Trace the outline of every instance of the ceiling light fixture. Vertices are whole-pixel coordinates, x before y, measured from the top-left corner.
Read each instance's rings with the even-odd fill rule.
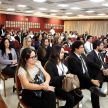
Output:
[[[66,12],[68,13],[64,13],[67,14],[74,14],[70,12]]]
[[[76,15],[79,16],[85,16],[83,15]]]
[[[73,7],[70,9],[77,10],[82,9],[77,7]]]
[[[6,9],[9,11],[14,11],[16,9],[10,8]]]
[[[89,10],[91,11],[85,11],[88,13],[92,13],[96,11]]]
[[[34,0],[32,1],[39,2],[45,2],[47,0]]]
[[[26,5],[16,5],[19,7],[26,7]]]
[[[58,10],[50,10],[50,12],[58,12]]]
[[[97,2],[102,2],[106,0],[90,0],[88,1]]]
[[[60,4],[57,6],[64,7],[68,7],[70,5],[64,4]]]
[[[108,6],[108,3],[104,4],[101,5],[105,6]]]
[[[34,11],[24,11],[27,13],[32,13]]]
[[[96,15],[107,15],[103,13],[99,14]]]
[[[39,8],[39,10],[48,10],[45,8]]]

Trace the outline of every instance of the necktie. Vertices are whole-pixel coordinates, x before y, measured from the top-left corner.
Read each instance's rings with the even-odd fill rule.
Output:
[[[92,50],[92,45],[91,47],[92,44],[90,42],[90,50]]]
[[[103,68],[106,69],[106,67],[101,57],[100,53],[98,53],[99,60],[101,64],[101,66],[105,67]]]
[[[82,56],[80,56],[81,61],[82,65],[82,68],[84,68],[86,74],[89,78],[88,70],[84,63]]]

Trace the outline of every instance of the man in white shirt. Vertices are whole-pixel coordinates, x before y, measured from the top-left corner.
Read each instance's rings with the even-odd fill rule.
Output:
[[[93,44],[91,43],[92,41],[92,36],[90,35],[87,36],[87,41],[84,45],[84,49],[87,54],[91,52],[93,49]]]
[[[72,36],[72,38],[77,38],[77,34],[76,36],[75,31]]]
[[[55,30],[53,28],[55,27],[52,26],[50,31],[52,34],[53,36],[55,34]]]

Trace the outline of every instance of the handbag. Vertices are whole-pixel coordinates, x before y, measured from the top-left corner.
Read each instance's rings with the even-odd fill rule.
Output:
[[[62,84],[62,88],[65,92],[69,92],[76,89],[80,87],[80,83],[78,78],[77,75],[73,75],[75,76],[72,78],[68,77],[64,77]]]
[[[30,77],[32,81],[30,81],[30,83],[39,84],[40,84],[44,83],[45,79],[45,78],[42,72],[39,67],[35,64],[35,65],[39,70],[40,71],[36,74],[34,80],[32,77],[30,72],[28,71],[30,70],[27,70]],[[42,90],[27,90],[34,96],[41,97],[42,95]]]

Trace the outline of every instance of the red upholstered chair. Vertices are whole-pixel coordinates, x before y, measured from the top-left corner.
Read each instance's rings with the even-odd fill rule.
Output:
[[[64,50],[69,52],[71,55],[71,51],[70,47],[65,47]]]
[[[73,39],[71,39],[71,42],[73,42]]]
[[[5,79],[14,78],[10,76],[2,73],[1,68],[1,66],[0,67],[0,79],[2,79],[4,83],[4,95],[6,98],[6,90],[5,83]],[[1,62],[0,64],[1,65]]]
[[[35,45],[35,41],[36,40],[32,39],[33,44]]]
[[[19,91],[22,90],[21,83],[18,76],[18,72],[17,71],[15,76],[15,80],[16,80],[16,87],[17,87],[17,96],[19,101],[18,104],[17,108],[22,108],[23,105],[24,108],[32,108],[24,103],[24,101],[22,100],[22,98],[19,97]],[[22,105],[22,106],[21,105]]]
[[[0,38],[1,41],[3,39],[1,38]]]
[[[56,101],[57,99],[56,103],[58,107],[59,108],[59,101],[66,101],[60,97],[56,95]],[[44,66],[45,71],[48,63],[48,60]],[[79,102],[77,105],[77,108],[79,108]],[[69,56],[68,55],[68,57],[69,57]]]
[[[16,48],[18,55],[20,51],[19,52],[20,47],[19,49],[19,43],[16,39],[15,41],[13,41],[15,45],[15,49]]]

